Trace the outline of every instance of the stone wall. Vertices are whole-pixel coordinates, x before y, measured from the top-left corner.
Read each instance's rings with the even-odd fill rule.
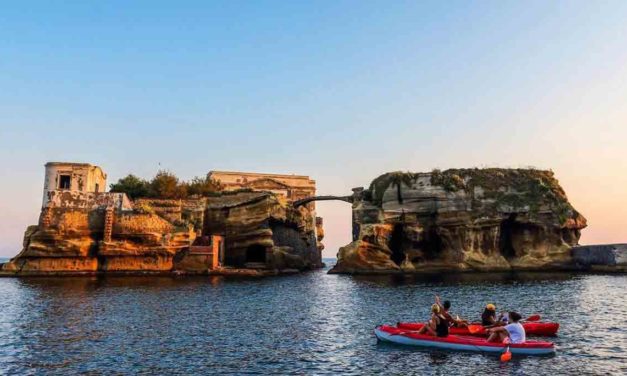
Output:
[[[597,270],[604,271],[610,269],[615,270],[617,269],[627,271],[627,244],[605,244],[601,245],[594,245],[576,246],[571,249],[572,257],[577,267],[586,270]]]

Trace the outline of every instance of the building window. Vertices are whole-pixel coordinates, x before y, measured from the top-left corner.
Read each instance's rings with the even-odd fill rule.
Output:
[[[60,175],[59,180],[59,189],[64,190],[69,190],[71,187],[71,176],[69,175]]]
[[[98,193],[99,193],[99,185],[97,182],[95,185],[95,192]]]

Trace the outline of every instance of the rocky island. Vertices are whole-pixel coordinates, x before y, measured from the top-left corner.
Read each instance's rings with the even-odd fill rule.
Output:
[[[453,271],[580,270],[626,271],[627,267],[623,253],[626,247],[577,247],[581,232],[587,225],[586,219],[570,204],[564,191],[551,171],[531,169],[511,169],[487,168],[483,169],[454,169],[424,173],[391,172],[374,179],[368,189],[355,189],[350,199],[353,205],[353,242],[339,250],[337,263],[330,273],[415,273]]]
[[[0,275],[46,275],[112,273],[144,273],[267,275],[290,273],[322,267],[322,219],[316,217],[313,203],[296,208],[290,203],[294,200],[315,194],[315,182],[305,176],[224,172],[212,172],[205,178],[198,178],[188,184],[181,182],[170,173],[161,171],[150,183],[130,175],[112,186],[112,192],[104,192],[107,177],[99,167],[81,163],[47,163],[43,203],[38,224],[27,228],[21,252],[5,264],[0,264]]]
[[[429,273],[433,272],[567,270],[627,271],[627,245],[578,246],[578,241],[587,221],[572,205],[552,172],[534,169],[454,169],[424,173],[394,172],[384,174],[373,180],[368,188],[355,188],[350,196],[316,196],[315,182],[306,176],[214,171],[185,183],[166,171],[160,171],[150,182],[131,175],[121,179],[106,193],[106,175],[99,167],[88,164],[51,162],[46,165],[43,202],[38,224],[26,228],[21,253],[0,266],[0,276],[124,273],[141,274],[168,273],[176,274],[269,275],[298,272],[322,267],[323,220],[315,214],[315,200],[342,200],[352,204],[353,241],[339,250],[336,264],[329,273]]]

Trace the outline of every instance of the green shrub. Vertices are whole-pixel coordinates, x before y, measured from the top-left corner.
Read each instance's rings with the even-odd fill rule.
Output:
[[[118,180],[118,182],[110,185],[110,191],[113,192],[125,193],[130,199],[134,199],[143,197],[147,197],[150,189],[149,184],[146,180],[139,178],[134,175],[130,174],[125,177]]]

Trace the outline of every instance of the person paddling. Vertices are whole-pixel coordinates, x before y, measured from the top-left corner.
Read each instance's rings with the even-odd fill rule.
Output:
[[[518,312],[511,311],[508,315],[511,322],[510,324],[503,326],[499,326],[485,330],[490,334],[487,341],[490,342],[502,342],[509,337],[511,343],[515,344],[522,343],[526,342],[526,335],[525,330],[523,326],[519,321],[523,318]]]
[[[441,312],[442,314],[449,324],[449,326],[461,327],[465,327],[468,325],[468,321],[457,318],[453,318],[449,311],[451,307],[451,302],[447,300],[441,303],[440,297],[436,295],[435,300],[436,304],[440,306]]]
[[[447,319],[441,314],[441,310],[439,304],[433,304],[431,308],[432,315],[429,321],[419,330],[418,334],[428,334],[439,337],[447,337],[449,333],[449,324]]]

